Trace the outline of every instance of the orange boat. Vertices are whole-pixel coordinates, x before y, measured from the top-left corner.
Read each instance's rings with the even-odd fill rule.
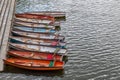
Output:
[[[42,15],[34,14],[24,13],[20,13],[22,14],[15,14],[16,18],[15,19],[29,22],[42,23],[48,23],[46,24],[54,23],[55,22],[55,18],[51,16]]]
[[[9,52],[8,50],[8,55],[10,55],[16,57],[24,58],[29,59],[38,59],[41,60],[39,59],[44,60],[51,60],[62,61],[63,60],[63,56],[58,55],[56,54],[44,53],[36,52],[22,51],[10,50]]]
[[[9,58],[5,60],[4,61],[5,64],[20,68],[24,69],[33,70],[63,70],[64,62],[55,61],[41,60],[34,60],[26,59],[22,59],[18,58],[20,59],[16,58]]]

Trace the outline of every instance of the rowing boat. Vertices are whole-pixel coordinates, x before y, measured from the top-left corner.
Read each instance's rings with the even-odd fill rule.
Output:
[[[28,13],[26,14],[23,13],[19,14],[15,14],[15,17],[20,18],[35,19],[38,20],[49,20],[53,22],[55,21],[54,17],[45,15],[32,14]]]
[[[18,37],[10,36],[9,39],[10,37],[10,42],[14,43],[18,43],[31,44],[39,45],[48,46],[54,47],[65,48],[66,44],[65,42],[61,42],[52,40],[38,39],[29,38],[25,37]]]
[[[50,60],[63,61],[64,60],[63,56],[56,54],[55,55],[50,53],[44,53],[36,52],[24,51],[10,50],[9,52],[8,50],[8,55],[10,55],[14,57],[20,58],[33,59],[46,60]]]
[[[30,22],[39,23],[45,23],[48,24],[56,22],[55,21],[54,17],[44,15],[32,14],[26,13],[28,14],[15,14],[15,19],[22,21]]]
[[[45,46],[41,46],[29,44],[19,44],[13,43],[9,43],[9,46],[14,49],[18,50],[27,51],[33,51],[38,52],[51,53],[63,55],[66,55],[67,53],[67,49],[56,48],[52,47]]]
[[[32,27],[37,28],[42,28],[55,29],[56,27],[60,27],[60,23],[57,22],[53,24],[48,24],[40,23],[36,23],[24,22],[20,21],[15,21],[14,24],[15,25],[19,26],[17,25],[23,26],[30,27],[34,28]]]
[[[17,36],[21,36],[34,38],[39,39],[47,39],[60,41],[64,41],[65,37],[57,34],[58,35],[52,34],[43,34],[30,32],[17,31],[13,31],[12,29],[12,35]]]
[[[21,21],[34,23],[40,23],[49,24],[53,23],[53,21],[47,20],[43,20],[33,19],[23,18],[15,17],[14,19],[18,21]]]
[[[35,28],[22,26],[15,26],[14,25],[13,30],[16,30],[28,32],[41,33],[55,33],[57,31],[53,29],[38,28]]]
[[[65,12],[57,11],[41,11],[37,12],[25,12],[27,15],[27,13],[34,14],[44,15],[51,16],[57,18],[65,18],[66,13]]]
[[[41,60],[34,60],[30,59],[32,60],[28,59],[14,58],[9,58],[5,60],[4,59],[4,63],[8,65],[20,68],[24,69],[33,70],[62,70],[64,66],[64,62],[59,61],[55,61]]]

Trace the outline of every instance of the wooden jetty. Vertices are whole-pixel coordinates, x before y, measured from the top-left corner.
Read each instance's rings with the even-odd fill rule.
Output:
[[[7,58],[6,57],[6,54],[8,50],[8,43],[7,45],[8,41],[9,35],[13,20],[13,18],[15,10],[15,6],[16,0],[0,0],[0,71],[3,71],[4,69],[4,64],[3,59]]]

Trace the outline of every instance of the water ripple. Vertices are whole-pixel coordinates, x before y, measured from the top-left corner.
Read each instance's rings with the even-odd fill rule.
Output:
[[[20,70],[16,73],[10,73],[10,71],[0,73],[0,79],[2,80],[6,79],[7,80],[71,80],[120,80],[120,29],[120,1],[118,0],[51,0],[18,0],[17,3],[16,8],[16,12],[37,11],[65,11],[66,13],[66,22],[62,22],[61,25],[61,29],[60,33],[66,37],[68,52],[68,61],[65,66],[65,68],[62,74],[56,72],[51,74],[52,73],[38,73],[33,75],[33,72],[20,73],[19,74]],[[36,75],[40,74],[39,75],[39,76]]]

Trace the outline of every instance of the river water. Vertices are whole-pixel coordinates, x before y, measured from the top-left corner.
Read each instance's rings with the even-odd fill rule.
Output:
[[[68,61],[65,65],[64,71],[48,72],[29,71],[25,70],[17,69],[10,67],[4,72],[0,73],[0,80],[120,80],[120,0],[18,0],[17,3],[16,8],[16,12],[20,12],[35,11],[65,11],[66,13],[66,22],[62,22],[61,25],[61,34],[65,36],[66,38],[68,51],[69,51],[68,57]]]

